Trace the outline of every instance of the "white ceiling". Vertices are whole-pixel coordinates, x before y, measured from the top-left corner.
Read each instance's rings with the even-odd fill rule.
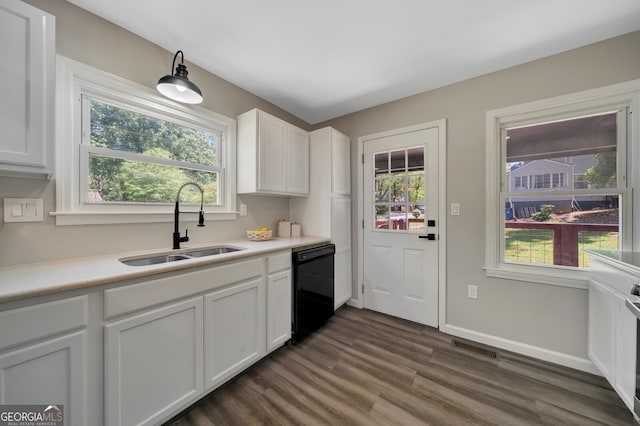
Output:
[[[267,100],[311,124],[425,91],[640,29],[640,0],[295,0],[68,0],[73,3],[137,34],[172,52],[182,50],[187,60]]]

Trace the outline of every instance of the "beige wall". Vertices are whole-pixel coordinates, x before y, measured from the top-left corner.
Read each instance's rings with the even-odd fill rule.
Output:
[[[57,53],[149,87],[154,87],[160,77],[170,72],[174,52],[169,52],[100,18],[62,0],[28,0],[27,2],[56,16],[56,47]],[[46,217],[44,223],[0,223],[0,266],[135,250],[170,247],[173,223],[138,225],[56,226],[52,217]],[[309,128],[308,124],[244,90],[193,65],[188,64],[190,79],[198,84],[204,95],[203,107],[233,118],[245,111],[257,107],[278,116],[303,128]],[[235,221],[208,222],[203,229],[190,225],[190,238],[193,243],[203,243],[242,237],[244,230],[257,226],[275,226],[277,220],[288,215],[288,199],[281,197],[242,196],[238,199],[248,205],[249,216]],[[55,181],[0,177],[0,199],[7,197],[44,198],[44,212],[55,211]],[[190,52],[184,52],[188,61]]]
[[[485,255],[485,111],[640,78],[640,31],[631,34],[403,99],[318,124],[316,128],[331,125],[351,137],[355,192],[357,139],[361,136],[443,118],[447,120],[447,162],[446,203],[460,202],[462,214],[455,217],[447,216],[447,287],[446,320],[447,324],[492,336],[583,358],[587,357],[587,291],[530,283],[487,278],[483,270]],[[479,285],[479,300],[473,300],[465,297],[468,284]],[[357,230],[355,219],[353,229]]]

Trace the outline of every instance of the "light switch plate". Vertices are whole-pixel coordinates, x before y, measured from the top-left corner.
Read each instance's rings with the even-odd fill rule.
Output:
[[[451,214],[452,216],[456,216],[460,215],[460,203],[451,203]]]
[[[4,222],[43,222],[43,199],[13,198],[4,198]]]
[[[468,297],[472,299],[478,299],[478,286],[474,285],[469,285],[468,288]]]

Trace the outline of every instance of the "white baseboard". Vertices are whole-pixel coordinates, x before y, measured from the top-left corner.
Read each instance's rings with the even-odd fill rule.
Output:
[[[456,326],[445,324],[444,327],[440,327],[440,331],[448,334],[513,352],[567,367],[597,375],[602,375],[591,360],[546,349],[482,333]]]
[[[347,300],[347,305],[350,306],[361,309],[363,308],[361,300],[356,298],[351,298],[348,302]]]

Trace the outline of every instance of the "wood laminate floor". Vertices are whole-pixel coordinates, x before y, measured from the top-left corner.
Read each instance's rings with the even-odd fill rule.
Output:
[[[633,425],[632,415],[604,378],[499,350],[494,358],[452,345],[452,337],[429,327],[366,310],[342,306],[325,327],[289,348],[285,347],[202,400],[168,424],[176,426],[197,425],[506,425]]]

